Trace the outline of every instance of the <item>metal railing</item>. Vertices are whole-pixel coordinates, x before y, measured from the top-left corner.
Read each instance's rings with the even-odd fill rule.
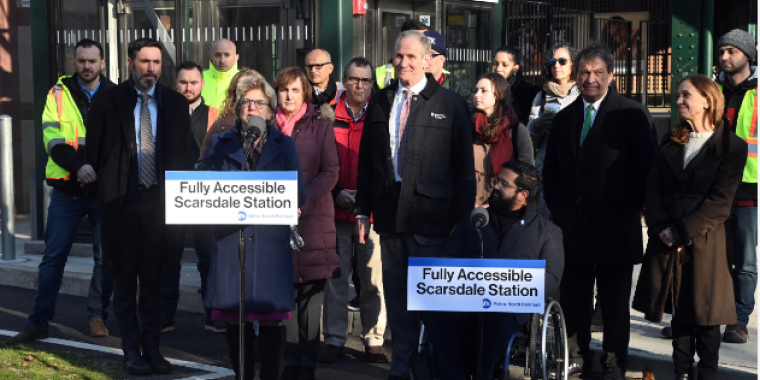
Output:
[[[640,21],[641,37],[638,41],[638,51],[641,52],[639,61],[643,71],[636,75],[639,91],[638,101],[648,107],[671,107],[671,92],[672,88],[671,67],[671,37],[672,25],[670,21],[658,20]]]

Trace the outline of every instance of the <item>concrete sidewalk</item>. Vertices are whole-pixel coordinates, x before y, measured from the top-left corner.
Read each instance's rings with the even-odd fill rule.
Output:
[[[648,365],[664,374],[666,366],[672,372],[670,357],[672,353],[671,340],[662,337],[660,331],[668,321],[660,325],[646,321],[641,313],[632,310],[630,353],[632,357],[631,364],[641,368],[629,368],[641,371]],[[41,242],[33,242],[30,238],[30,219],[26,216],[19,216],[16,220],[16,257],[27,260],[19,263],[0,263],[0,284],[36,290],[37,276],[37,268],[42,258],[40,248]],[[755,310],[749,326],[750,340],[749,344],[722,344],[720,352],[720,363],[722,367],[746,374],[754,374],[749,378],[756,378],[758,373],[758,344],[757,314]],[[86,296],[92,271],[93,264],[91,256],[91,248],[86,244],[76,245],[76,252],[71,255],[67,263],[60,293],[77,296]],[[183,260],[180,290],[179,310],[197,313],[203,312],[200,294],[198,292],[200,285],[200,277],[195,266],[194,254],[193,250],[186,250]],[[349,322],[354,331],[361,330],[358,314],[350,313]],[[601,350],[602,333],[593,333],[593,344],[595,350]],[[639,268],[637,265],[634,272],[633,289],[635,289]],[[735,375],[729,378],[740,378]]]

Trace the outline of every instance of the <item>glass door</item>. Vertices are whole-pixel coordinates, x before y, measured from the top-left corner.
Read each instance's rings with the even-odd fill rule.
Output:
[[[456,76],[471,84],[475,82],[478,76],[490,71],[493,54],[492,40],[493,32],[493,8],[476,6],[453,4],[446,4],[445,11],[445,37],[450,56],[446,62],[446,69]]]
[[[412,11],[388,10],[378,9],[378,22],[375,41],[376,53],[372,62],[376,66],[381,66],[388,63],[393,58],[394,45],[397,38],[401,31],[401,27],[407,20],[411,19],[413,15]]]

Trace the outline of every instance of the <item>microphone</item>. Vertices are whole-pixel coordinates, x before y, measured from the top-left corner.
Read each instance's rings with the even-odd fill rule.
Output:
[[[482,207],[478,207],[473,209],[470,215],[472,225],[477,229],[484,227],[489,224],[489,215],[486,209]]]
[[[254,141],[260,137],[266,127],[266,122],[262,117],[258,116],[252,116],[248,121],[247,126],[246,135],[250,142]]]

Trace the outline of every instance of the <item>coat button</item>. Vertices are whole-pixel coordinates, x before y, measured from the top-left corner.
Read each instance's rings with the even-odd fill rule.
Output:
[[[575,199],[577,203],[580,203],[581,201],[581,197],[578,197]]]
[[[255,242],[256,239],[255,236],[251,236],[250,238],[249,236],[249,241],[251,242]]]

